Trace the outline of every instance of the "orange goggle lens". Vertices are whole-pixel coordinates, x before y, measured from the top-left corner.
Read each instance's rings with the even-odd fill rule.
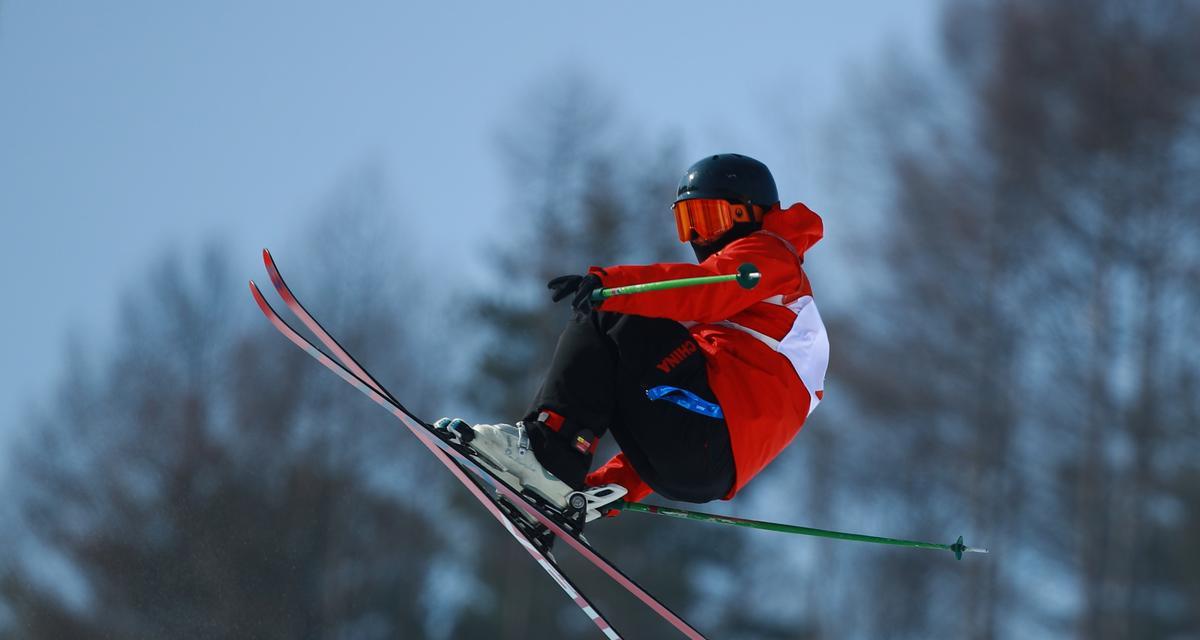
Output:
[[[680,242],[689,242],[694,238],[702,241],[714,239],[731,230],[736,222],[750,221],[750,214],[746,206],[717,199],[693,199],[676,202],[673,206]]]

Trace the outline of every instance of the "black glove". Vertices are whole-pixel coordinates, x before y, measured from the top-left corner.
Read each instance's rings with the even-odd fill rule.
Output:
[[[552,299],[555,303],[573,294],[574,294],[571,304],[577,314],[586,315],[600,307],[601,301],[593,302],[591,298],[593,292],[602,288],[602,282],[597,275],[590,273],[582,276],[576,275],[566,275],[557,277],[548,282],[548,288],[553,291]]]

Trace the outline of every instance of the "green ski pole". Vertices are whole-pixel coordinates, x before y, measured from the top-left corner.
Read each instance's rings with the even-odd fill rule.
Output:
[[[678,288],[727,282],[735,282],[744,289],[751,289],[755,287],[761,278],[761,274],[752,263],[744,263],[738,268],[738,272],[734,274],[688,278],[638,284],[619,287],[600,289],[592,293],[591,298],[594,303],[613,296],[634,294]]]
[[[964,552],[975,553],[988,553],[987,549],[966,547],[961,535],[954,544],[944,544],[880,537],[745,519],[729,516],[717,515],[660,506],[618,501],[609,508],[620,510],[640,512],[706,522],[744,527],[786,533],[917,548],[952,551],[960,561]]]

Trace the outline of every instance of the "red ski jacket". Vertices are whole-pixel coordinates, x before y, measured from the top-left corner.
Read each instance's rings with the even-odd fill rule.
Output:
[[[723,499],[730,499],[790,443],[821,399],[829,354],[828,337],[812,297],[811,285],[802,267],[804,253],[823,236],[822,220],[806,206],[798,203],[785,210],[775,208],[764,215],[762,230],[733,242],[699,264],[674,263],[590,268],[607,288],[652,281],[735,273],[741,263],[754,263],[762,275],[757,287],[748,290],[732,284],[667,290],[609,298],[602,304],[605,311],[677,320],[689,328],[705,357],[709,382],[726,417],[735,464],[735,485]],[[589,485],[616,483],[629,489],[628,500],[639,501],[653,491],[639,478],[624,455],[620,454],[586,477]]]

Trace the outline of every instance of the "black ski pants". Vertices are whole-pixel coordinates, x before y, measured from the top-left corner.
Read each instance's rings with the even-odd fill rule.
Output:
[[[670,320],[596,311],[585,316],[575,315],[561,334],[548,373],[525,418],[530,428],[532,447],[541,464],[569,485],[580,488],[592,462],[592,451],[580,451],[582,442],[591,442],[610,432],[640,477],[658,494],[670,499],[691,502],[704,502],[725,497],[734,483],[734,463],[726,421],[687,409],[665,399],[649,400],[646,390],[666,385],[689,391],[707,401],[717,402],[708,382],[704,356],[685,326]],[[544,410],[552,411],[564,419],[555,430],[536,420]]]

